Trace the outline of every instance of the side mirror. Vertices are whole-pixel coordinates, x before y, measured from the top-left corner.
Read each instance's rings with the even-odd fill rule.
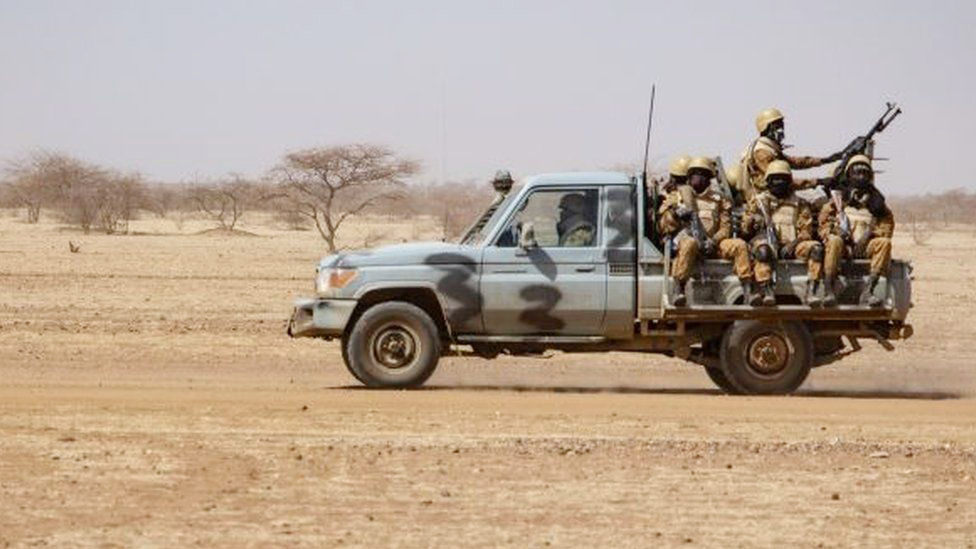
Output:
[[[538,247],[534,231],[534,226],[532,222],[525,222],[521,225],[521,229],[519,233],[519,239],[518,246],[523,249],[529,249]]]

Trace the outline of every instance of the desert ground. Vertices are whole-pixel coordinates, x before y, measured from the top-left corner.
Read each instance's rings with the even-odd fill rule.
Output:
[[[638,355],[557,355],[544,359],[446,359],[423,391],[362,390],[344,368],[336,342],[288,339],[284,331],[292,298],[311,293],[314,265],[325,249],[314,231],[287,231],[254,213],[239,227],[252,236],[214,232],[204,219],[145,219],[134,222],[130,236],[82,235],[47,217],[38,225],[24,224],[21,211],[0,216],[0,546],[396,546],[637,547],[660,546],[976,546],[976,386],[972,348],[976,339],[976,229],[962,226],[941,227],[924,246],[902,231],[895,241],[896,255],[915,261],[915,308],[910,316],[916,335],[889,353],[869,342],[862,353],[814,372],[797,396],[771,398],[719,395],[700,369],[670,358]],[[369,217],[349,227],[344,245],[439,236],[434,225]],[[69,240],[82,247],[69,253]]]

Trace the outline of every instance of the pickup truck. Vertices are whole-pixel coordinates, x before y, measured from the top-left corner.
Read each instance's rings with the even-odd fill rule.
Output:
[[[776,266],[776,307],[752,307],[742,302],[741,288],[726,260],[701,261],[685,306],[676,307],[669,302],[671,247],[667,241],[655,245],[646,206],[652,195],[642,177],[613,172],[573,172],[532,176],[517,190],[495,178],[499,195],[459,242],[408,243],[326,256],[318,263],[314,297],[297,300],[287,329],[291,337],[339,338],[343,359],[350,373],[368,387],[406,388],[422,385],[436,369],[440,357],[449,353],[494,358],[500,354],[537,355],[552,350],[572,353],[619,351],[663,354],[698,364],[718,387],[730,394],[785,394],[799,389],[812,368],[833,363],[861,349],[861,340],[873,340],[891,352],[891,341],[911,337],[913,328],[904,321],[911,307],[911,264],[892,260],[889,275],[876,286],[874,294],[884,300],[881,308],[859,303],[868,268],[867,261],[845,261],[838,285],[838,306],[826,308],[802,305],[807,269],[801,261],[779,261]],[[571,242],[566,238],[568,231],[578,235]]]

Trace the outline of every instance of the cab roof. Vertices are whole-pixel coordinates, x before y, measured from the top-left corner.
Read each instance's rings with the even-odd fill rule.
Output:
[[[536,175],[531,177],[526,180],[525,185],[586,185],[601,184],[628,185],[633,183],[631,176],[621,172],[570,172],[548,173]]]

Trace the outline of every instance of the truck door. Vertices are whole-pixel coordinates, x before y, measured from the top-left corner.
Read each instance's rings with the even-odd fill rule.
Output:
[[[486,333],[497,335],[602,335],[606,304],[607,266],[602,245],[603,229],[601,225],[600,187],[574,186],[570,188],[539,188],[527,194],[503,225],[503,229],[494,241],[485,248],[480,286],[483,302],[483,317]],[[536,245],[520,247],[520,237],[532,227]]]

